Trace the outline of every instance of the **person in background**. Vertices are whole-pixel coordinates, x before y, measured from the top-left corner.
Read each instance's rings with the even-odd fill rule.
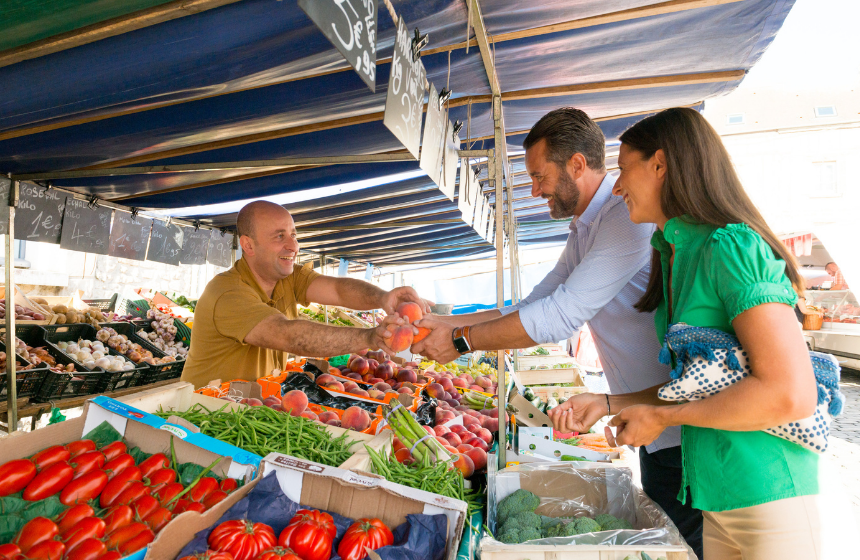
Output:
[[[831,290],[845,290],[849,289],[844,277],[838,265],[834,262],[829,262],[825,267],[825,271],[833,278],[833,282],[831,286]]]
[[[216,276],[206,287],[197,304],[189,354],[181,378],[199,388],[214,379],[238,379],[255,380],[284,368],[287,352],[301,356],[330,356],[379,349],[394,354],[382,341],[391,334],[387,327],[405,323],[395,312],[399,304],[407,301],[416,302],[429,312],[429,305],[409,286],[386,291],[361,280],[325,276],[313,271],[310,264],[295,269],[294,263],[299,251],[296,228],[290,213],[280,205],[264,201],[255,201],[242,208],[237,216],[237,228],[243,255],[231,269]],[[384,309],[389,315],[378,328],[337,327],[299,319],[297,304],[308,305],[309,302],[347,307],[358,310]]]
[[[652,243],[654,250],[648,288],[636,307],[646,313],[655,312],[656,340],[662,341],[671,323],[712,328],[736,335],[749,358],[752,374],[709,398],[678,404],[658,399],[659,385],[641,393],[639,403],[620,410],[609,423],[618,430],[613,441],[619,445],[646,445],[670,427],[682,425],[683,479],[679,500],[704,511],[704,551],[706,560],[803,560],[841,557],[824,534],[829,530],[828,510],[819,499],[819,455],[795,443],[770,435],[762,430],[812,416],[817,407],[817,386],[807,348],[791,312],[798,298],[793,287],[803,283],[792,256],[773,233],[744,190],[718,134],[699,112],[686,108],[674,108],[642,120],[620,135],[619,176],[613,192],[623,197],[633,222],[657,224]],[[609,427],[606,438],[613,440]]]
[[[598,420],[627,406],[630,394],[671,380],[669,367],[658,362],[660,345],[654,337],[653,316],[633,309],[644,293],[649,275],[650,241],[654,225],[632,223],[622,199],[611,194],[615,179],[605,168],[605,139],[599,126],[581,110],[563,107],[546,114],[535,124],[524,141],[526,169],[532,178],[532,196],[546,199],[552,219],[572,218],[567,244],[556,266],[520,304],[467,315],[428,316],[415,324],[433,329],[425,339],[413,346],[413,351],[445,364],[472,350],[518,349],[568,338],[588,323],[612,394],[585,393],[570,399],[549,413],[555,428],[561,432],[588,431]],[[667,512],[691,547],[701,557],[702,513],[678,501],[681,479],[680,429],[671,427],[639,450],[643,490]]]

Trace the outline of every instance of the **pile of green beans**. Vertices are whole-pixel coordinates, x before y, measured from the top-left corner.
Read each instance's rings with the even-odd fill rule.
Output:
[[[449,463],[440,461],[431,466],[427,460],[423,464],[415,463],[411,465],[405,465],[365,446],[366,450],[370,456],[374,473],[384,477],[388,481],[410,487],[464,501],[468,504],[468,516],[481,509],[485,504],[485,497],[481,491],[465,488],[463,475],[459,469],[451,468]]]
[[[196,425],[202,433],[263,457],[272,452],[280,453],[330,466],[338,466],[352,456],[349,447],[354,443],[345,433],[335,438],[321,425],[302,417],[295,417],[265,406],[251,407],[233,411],[225,410],[229,403],[220,409],[213,411],[198,403],[185,412],[159,410],[156,414],[162,418],[176,416]]]

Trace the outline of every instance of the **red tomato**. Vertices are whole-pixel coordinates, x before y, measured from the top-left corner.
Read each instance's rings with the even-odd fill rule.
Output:
[[[58,541],[50,540],[39,543],[29,550],[26,557],[29,560],[61,560],[65,552],[65,545]]]
[[[220,489],[228,494],[231,493],[237,489],[238,485],[236,480],[231,478],[226,478],[220,482]]]
[[[149,485],[152,487],[159,487],[176,482],[177,475],[175,471],[171,469],[159,469],[154,471],[151,471],[149,475],[145,474],[144,475],[148,480]]]
[[[16,560],[20,557],[21,552],[20,548],[16,545],[11,543],[0,545],[0,560]]]
[[[167,525],[171,520],[173,515],[170,510],[160,507],[149,514],[143,521],[151,528],[153,532],[157,533]]]
[[[60,498],[61,503],[65,505],[72,505],[89,501],[98,497],[108,482],[107,474],[101,470],[96,470],[85,474],[73,480],[62,490]]]
[[[379,548],[393,544],[393,535],[389,528],[379,519],[363,518],[358,520],[349,527],[340,542],[337,551],[342,560],[361,560],[367,556],[365,547],[375,550]]]
[[[211,508],[222,501],[227,498],[228,495],[225,491],[217,490],[212,492],[204,499],[203,504],[207,510]]]
[[[181,483],[172,483],[158,489],[154,494],[158,499],[162,506],[168,506],[175,497],[184,490],[184,488]]]
[[[106,524],[104,520],[96,517],[88,517],[80,521],[62,534],[62,540],[64,541],[67,551],[71,551],[84,541],[88,539],[98,539],[104,536],[105,532]]]
[[[172,508],[175,515],[188,511],[195,511],[199,513],[202,513],[206,511],[205,505],[198,502],[193,502],[189,500],[183,499],[179,499]]]
[[[132,481],[122,492],[117,498],[113,505],[119,505],[130,504],[142,496],[150,494],[150,489],[141,482],[137,481]]]
[[[76,457],[84,453],[93,451],[97,448],[94,442],[90,440],[80,440],[68,444],[64,447],[69,451],[72,458]]]
[[[109,549],[115,549],[119,550],[119,546],[144,531],[149,531],[148,527],[143,523],[139,522],[136,522],[120,527],[109,534],[105,540],[105,543]]]
[[[104,464],[104,470],[108,472],[110,478],[112,478],[126,469],[135,466],[134,458],[127,454],[120,454]],[[141,476],[138,480],[142,479],[142,476]]]
[[[108,552],[97,558],[97,560],[121,560],[122,556],[119,552],[113,551],[108,551]]]
[[[82,519],[88,517],[93,517],[95,512],[91,506],[87,504],[78,504],[68,509],[59,516],[56,521],[60,533],[63,533]]]
[[[72,479],[74,475],[73,468],[66,462],[54,463],[40,471],[27,486],[23,493],[23,499],[30,501],[37,501],[51,496],[61,491]]]
[[[142,461],[139,466],[142,472],[144,477],[150,477],[153,472],[163,469],[168,469],[170,466],[170,461],[163,453],[157,453]]]
[[[39,452],[32,456],[31,459],[39,471],[41,471],[52,464],[63,461],[67,461],[71,458],[71,454],[64,446],[56,445],[58,446],[53,446]]]
[[[19,532],[17,537],[14,543],[20,548],[22,552],[26,553],[34,546],[44,541],[53,539],[59,532],[57,525],[52,521],[44,517],[35,517],[24,525]]]
[[[155,534],[150,529],[146,529],[135,536],[127,540],[119,545],[118,550],[122,555],[129,555],[145,547],[155,539]]]
[[[197,554],[190,556],[183,557],[178,560],[234,560],[233,555],[227,552],[222,552],[210,550],[205,551],[207,552]]]
[[[119,455],[127,453],[127,447],[125,443],[121,441],[116,441],[102,447],[99,451],[105,455],[107,461],[111,461]]]
[[[144,495],[134,500],[130,505],[132,510],[137,519],[142,520],[155,510],[161,507],[161,505],[157,499],[150,495]]]
[[[100,503],[101,507],[107,507],[118,504],[117,500],[122,493],[135,481],[140,481],[142,477],[139,469],[135,467],[128,467],[114,476],[107,484],[104,488],[100,497]]]
[[[69,463],[73,466],[74,472],[74,477],[77,478],[84,474],[103,467],[106,461],[105,457],[100,451],[91,451],[80,454]]]
[[[304,560],[330,560],[332,547],[337,530],[331,515],[327,513],[314,510],[302,510],[298,511],[296,515],[291,519],[290,523],[281,533],[278,541],[279,545],[290,549]]]
[[[4,463],[0,468],[0,497],[6,496],[22,491],[33,479],[37,473],[36,465],[30,459],[18,459]]]
[[[215,550],[233,553],[234,560],[252,560],[261,553],[274,547],[276,543],[274,532],[270,526],[262,523],[253,523],[247,520],[230,520],[220,524],[211,532],[208,538],[209,547]]]
[[[132,508],[127,505],[121,505],[117,506],[111,507],[103,517],[106,524],[105,533],[109,534],[120,527],[130,524],[134,519],[134,513]]]
[[[192,501],[202,503],[208,495],[219,488],[218,481],[212,477],[204,477],[198,481],[196,485],[188,492],[188,498]]]
[[[276,547],[255,557],[255,560],[306,560],[299,556],[293,551],[287,548]]]
[[[81,541],[74,549],[67,553],[65,560],[96,560],[106,553],[107,549],[105,545],[101,540],[94,538],[88,538],[88,539]]]

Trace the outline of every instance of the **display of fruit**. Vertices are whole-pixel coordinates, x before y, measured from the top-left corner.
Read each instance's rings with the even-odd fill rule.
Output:
[[[147,319],[151,320],[150,325],[154,331],[147,332],[142,329],[137,332],[138,336],[149,341],[154,346],[169,356],[178,357],[185,357],[188,352],[188,348],[181,340],[176,342],[175,338],[178,331],[174,323],[174,319],[168,315],[155,309],[151,309],[147,311]]]

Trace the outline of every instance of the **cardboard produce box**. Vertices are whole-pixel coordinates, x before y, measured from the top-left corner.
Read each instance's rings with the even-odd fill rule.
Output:
[[[197,403],[213,411],[217,410],[226,405],[230,410],[245,409],[246,405],[207,396],[194,392],[193,385],[186,382],[178,382],[174,384],[156,388],[122,397],[122,401],[150,413],[158,412],[159,408],[165,411],[173,410],[183,412],[189,409]],[[391,448],[392,434],[389,429],[375,435],[362,433],[334,426],[319,424],[335,438],[347,432],[347,437],[355,442],[350,449],[354,454],[339,467],[343,468],[370,469],[370,458],[365,449],[365,444],[377,452]],[[248,382],[248,391],[256,391],[261,388],[256,383]]]
[[[62,445],[78,440],[106,421],[122,435],[129,448],[136,447],[149,454],[169,452],[171,437],[174,441],[174,448],[178,463],[192,463],[207,467],[219,457],[224,458],[211,470],[215,475],[248,481],[253,478],[261,458],[235,447],[201,434],[196,434],[113,399],[101,395],[85,403],[82,416],[45,427],[33,432],[19,432],[0,438],[0,456],[5,461],[28,457],[43,449],[56,445]],[[172,520],[164,530],[172,526],[182,526],[188,521],[202,515],[196,512],[185,512]],[[206,513],[221,515],[229,507],[226,499]],[[135,560],[144,558],[145,549],[126,557]]]
[[[392,483],[375,475],[331,467],[298,459],[280,454],[271,454],[264,459],[255,480],[232,494],[228,499],[231,506],[246,495],[270,472],[274,472],[282,491],[292,500],[304,506],[330,511],[352,519],[367,517],[379,518],[392,529],[405,521],[408,514],[444,514],[448,519],[448,542],[446,560],[456,560],[459,541],[465,523],[467,504],[462,501]],[[146,559],[173,560],[184,546],[193,540],[196,533],[211,527],[227,510],[222,508],[219,512],[211,511],[192,519],[181,527],[170,526],[161,532],[148,550]]]
[[[542,539],[525,544],[504,544],[487,535],[481,540],[481,560],[621,560],[629,556],[639,558],[642,551],[654,559],[664,557],[668,560],[693,560],[695,556],[664,511],[633,484],[632,471],[628,468],[604,464],[572,463],[533,463],[523,464],[498,471],[494,454],[488,460],[488,527],[498,535],[496,510],[501,500],[520,489],[529,491],[542,498],[535,514],[557,518],[595,517],[601,514],[610,514],[631,524],[634,529],[624,530],[607,530],[569,537]],[[542,544],[547,542],[564,542],[573,544]]]

